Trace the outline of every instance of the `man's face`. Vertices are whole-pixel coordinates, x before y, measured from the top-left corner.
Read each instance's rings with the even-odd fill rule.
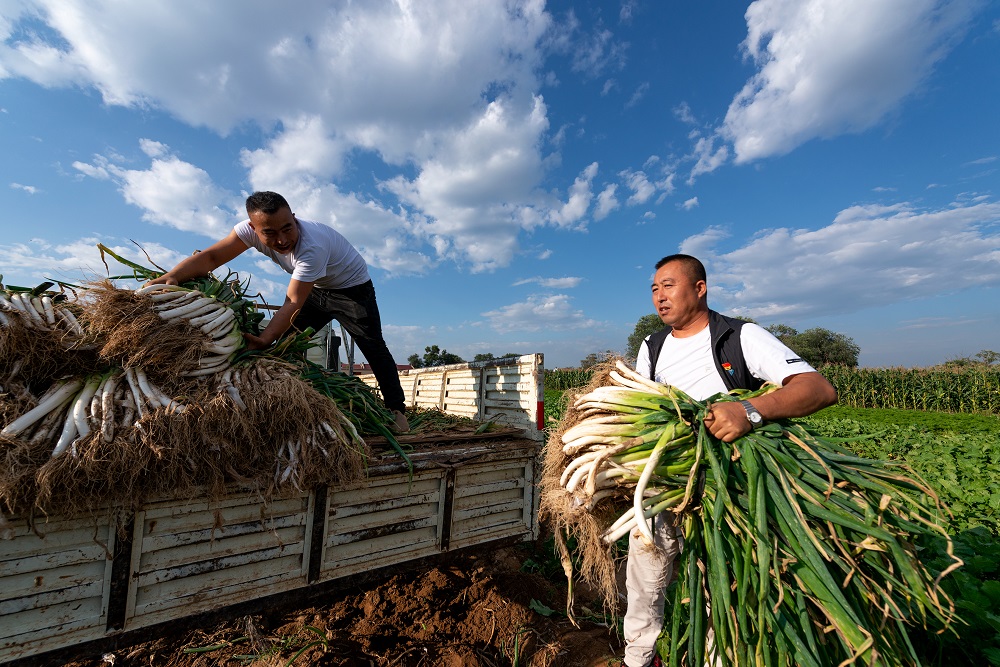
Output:
[[[688,274],[683,263],[675,261],[665,264],[656,271],[651,288],[653,305],[664,324],[676,328],[682,328],[708,307],[702,303],[708,290],[705,281],[696,281]]]
[[[263,245],[274,250],[280,254],[286,254],[294,248],[299,238],[299,232],[296,220],[288,207],[284,207],[272,213],[268,214],[261,211],[256,211],[250,214],[250,224]]]

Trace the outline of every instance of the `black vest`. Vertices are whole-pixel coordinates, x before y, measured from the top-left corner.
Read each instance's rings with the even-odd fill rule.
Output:
[[[712,352],[717,370],[727,388],[731,390],[740,388],[754,390],[760,388],[765,382],[753,376],[746,365],[740,340],[741,330],[746,321],[728,317],[709,310],[709,326]],[[648,348],[650,363],[650,379],[655,381],[656,363],[664,341],[672,328],[667,327],[650,335],[645,342]]]

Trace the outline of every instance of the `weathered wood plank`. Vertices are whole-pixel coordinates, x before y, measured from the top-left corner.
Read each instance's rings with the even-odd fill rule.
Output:
[[[294,543],[230,556],[222,556],[180,566],[140,573],[134,577],[137,585],[141,587],[171,581],[180,580],[179,587],[183,588],[189,582],[205,574],[226,577],[230,571],[240,570],[242,566],[265,562],[270,560],[279,561],[288,556],[295,556],[301,563],[302,542]]]
[[[269,549],[249,554],[210,560],[195,565],[147,573],[137,578],[137,588],[136,613],[147,604],[150,597],[166,597],[173,598],[193,595],[200,591],[207,591],[240,584],[247,585],[248,599],[255,598],[253,582],[282,572],[291,573],[304,579],[300,544],[280,549]]]
[[[144,520],[144,530],[145,534],[158,533],[174,533],[186,530],[191,526],[201,527],[212,526],[218,523],[222,525],[266,520],[276,516],[285,516],[302,512],[308,502],[306,496],[277,502],[271,505],[263,505],[259,503],[252,503],[243,498],[243,503],[232,503],[222,507],[214,507],[206,508],[202,503],[200,507],[185,508],[177,505],[171,508],[161,508],[157,511],[146,510]]]
[[[524,473],[524,463],[511,465],[498,462],[486,470],[478,466],[474,467],[470,466],[458,471],[458,478],[456,483],[468,487],[472,487],[484,484],[489,484],[504,480],[523,479]]]
[[[491,514],[459,521],[453,523],[453,536],[462,539],[475,535],[479,536],[486,535],[512,525],[520,526],[522,530],[526,530],[520,509],[515,509],[509,511]]]
[[[217,510],[242,507],[259,508],[263,507],[264,514],[290,512],[305,498],[306,494],[276,499],[269,504],[264,504],[258,494],[235,492],[230,495],[221,499],[211,500],[198,498],[188,500],[176,499],[166,499],[150,503],[144,506],[144,511],[147,517],[157,519],[180,515],[202,512],[212,513]]]
[[[103,634],[104,622],[100,596],[4,615],[0,624],[0,648],[8,649],[33,640],[44,639],[46,648],[54,648],[64,645],[62,635],[71,631],[86,628],[94,629],[96,635]]]
[[[358,513],[343,517],[336,509],[331,510],[329,520],[331,533],[343,534],[371,529],[383,525],[397,524],[438,515],[438,503],[426,503],[417,505],[406,505],[389,509],[384,509],[367,513]]]
[[[0,562],[11,561],[94,545],[108,546],[108,524],[99,525],[95,536],[94,526],[88,526],[85,519],[68,522],[59,522],[46,526],[46,535],[44,539],[23,528],[23,521],[15,525],[17,532],[12,540],[0,541]]]
[[[465,521],[480,517],[488,517],[492,518],[500,515],[504,515],[515,510],[518,514],[518,520],[522,521],[521,511],[524,504],[524,499],[520,497],[516,499],[507,502],[471,507],[460,510],[456,510],[453,516],[453,521],[457,522],[460,528],[463,526]]]
[[[372,502],[358,502],[348,505],[337,505],[330,514],[340,519],[360,514],[366,514],[419,505],[436,504],[440,499],[440,493],[437,489],[433,491],[416,495],[409,495]]]
[[[105,569],[105,559],[49,569],[24,572],[0,579],[0,594],[5,599],[88,585],[96,581],[103,581]]]
[[[23,573],[36,572],[41,566],[46,569],[95,561],[104,561],[107,555],[105,548],[97,544],[75,547],[64,550],[32,554],[13,560],[0,561],[0,578]],[[0,548],[5,545],[0,541]]]
[[[326,544],[324,551],[324,565],[328,568],[336,565],[338,560],[347,560],[357,557],[367,557],[371,559],[382,558],[404,554],[411,552],[418,548],[422,548],[432,542],[436,544],[439,536],[438,526],[432,525],[419,529],[393,534],[353,543],[340,545]],[[408,558],[403,558],[395,562],[404,562]]]
[[[61,603],[82,600],[94,597],[102,597],[105,584],[103,577],[99,579],[83,579],[65,588],[53,589],[44,592],[33,590],[18,597],[13,595],[14,591],[10,591],[11,595],[7,595],[8,591],[4,590],[5,599],[0,601],[0,617],[28,610],[54,606]],[[5,582],[0,582],[1,588]]]
[[[305,542],[304,528],[300,525],[264,532],[258,531],[214,540],[209,542],[181,543],[172,548],[166,548],[147,552],[144,545],[140,565],[140,573],[183,566],[199,562],[209,558],[216,558],[252,552],[267,547],[272,547]]]
[[[211,542],[219,542],[231,538],[246,535],[261,535],[270,534],[279,530],[291,527],[297,527],[301,530],[306,518],[304,512],[295,515],[279,517],[264,523],[253,521],[248,523],[232,524],[219,528],[208,527],[197,530],[189,530],[182,532],[151,536],[144,536],[142,540],[142,550],[144,554],[163,549],[170,549],[181,545]]]
[[[418,516],[402,520],[395,523],[387,523],[383,521],[374,521],[367,527],[349,531],[338,530],[328,536],[327,545],[331,547],[336,547],[340,545],[365,542],[369,544],[375,539],[408,533],[430,526],[435,528],[438,524],[438,517],[436,512],[431,516]]]
[[[523,489],[526,484],[524,478],[513,478],[486,484],[478,484],[474,486],[464,486],[456,488],[455,495],[456,499],[487,493],[493,493],[510,489],[515,488]]]

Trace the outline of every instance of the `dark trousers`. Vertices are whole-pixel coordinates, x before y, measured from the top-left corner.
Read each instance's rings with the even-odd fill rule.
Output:
[[[380,316],[373,284],[370,280],[360,285],[343,289],[326,289],[314,287],[301,310],[293,322],[294,326],[301,331],[310,326],[317,331],[335,318],[351,336],[370,365],[376,378],[385,403],[389,409],[404,411],[405,401],[395,362],[383,338]]]

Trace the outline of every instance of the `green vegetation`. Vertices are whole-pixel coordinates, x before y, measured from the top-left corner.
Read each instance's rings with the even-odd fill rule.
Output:
[[[422,358],[416,354],[413,354],[408,357],[408,363],[414,368],[419,368],[432,367],[452,364],[463,363],[465,360],[459,356],[440,349],[438,345],[425,346],[425,352]]]
[[[822,367],[821,371],[838,390],[840,405],[863,408],[885,408],[968,413],[982,412],[1000,415],[1000,367],[979,364],[947,368],[919,369],[892,368],[888,369],[856,369],[839,366]]]

